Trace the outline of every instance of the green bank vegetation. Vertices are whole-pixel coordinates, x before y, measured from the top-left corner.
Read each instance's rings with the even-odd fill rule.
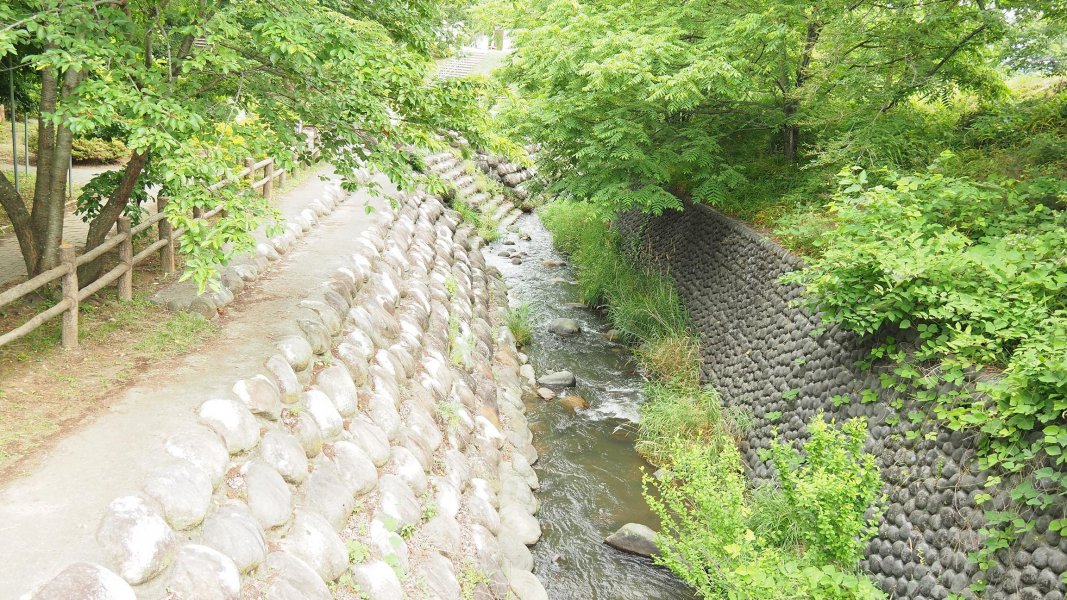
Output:
[[[635,208],[651,213],[684,208],[686,201],[705,203],[751,223],[807,259],[807,266],[788,280],[806,287],[808,306],[858,334],[894,333],[869,359],[888,360],[890,371],[880,382],[903,398],[927,404],[938,419],[905,435],[936,435],[937,428],[966,431],[978,438],[980,467],[992,470],[980,502],[989,501],[995,487],[1011,480],[1013,506],[987,512],[986,549],[975,557],[984,568],[991,554],[1033,529],[1032,511],[1049,513],[1053,532],[1067,528],[1067,153],[1067,16],[1064,3],[1038,0],[882,3],[862,1],[658,1],[489,0],[483,4],[490,14],[504,2],[522,9],[510,11],[518,49],[502,75],[516,93],[506,99],[501,113],[514,132],[539,145],[538,164],[547,194],[589,203],[600,216]]]
[[[561,201],[546,205],[540,213],[558,248],[569,255],[577,273],[582,302],[604,308],[648,373],[637,447],[661,471],[644,479],[646,502],[661,519],[661,553],[655,560],[671,569],[705,598],[879,598],[884,596],[855,567],[876,526],[881,492],[882,482],[873,457],[862,450],[867,428],[861,419],[835,426],[818,415],[809,423],[810,439],[800,450],[782,442],[773,446],[769,455],[779,472],[779,482],[752,489],[745,477],[737,444],[749,425],[744,412],[722,405],[716,390],[700,385],[698,346],[672,282],[650,268],[635,266],[601,212],[591,204]]]

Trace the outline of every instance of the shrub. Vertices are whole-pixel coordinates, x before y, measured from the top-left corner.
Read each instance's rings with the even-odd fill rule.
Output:
[[[770,455],[777,471],[785,506],[791,507],[791,523],[786,523],[780,538],[796,536],[813,560],[851,567],[862,557],[862,551],[876,531],[880,513],[867,514],[881,497],[882,483],[873,455],[862,451],[867,433],[864,419],[851,419],[838,428],[826,423],[822,414],[816,414],[808,424],[809,439],[800,454],[790,445],[780,442],[772,443]]]
[[[673,477],[659,479],[644,477],[646,501],[661,521],[660,554],[654,559],[674,572],[705,598],[741,598],[764,599],[799,598],[866,599],[885,597],[866,577],[854,571],[855,562],[873,530],[865,517],[882,487],[872,456],[860,450],[866,427],[860,420],[849,421],[840,430],[823,422],[820,414],[808,425],[812,437],[804,447],[805,456],[781,444],[772,450],[783,471],[782,491],[767,487],[751,495],[747,489],[741,454],[721,427],[706,437],[678,436],[664,446],[670,458],[667,465]],[[688,424],[677,423],[684,431]]]
[[[77,137],[73,138],[71,154],[74,163],[115,163],[128,155],[128,150],[125,144],[120,139],[106,139],[94,137]]]
[[[865,171],[842,171],[841,186],[832,206],[838,225],[825,232],[825,252],[785,280],[806,285],[809,306],[823,311],[824,318],[863,335],[894,327],[917,334],[917,345],[907,353],[889,344],[876,352],[893,360],[893,371],[883,376],[883,386],[912,391],[919,400],[933,403],[934,412],[952,429],[974,429],[984,436],[983,466],[1022,472],[1045,460],[1067,465],[1067,436],[1057,434],[1067,402],[1067,215],[1061,204],[1067,193],[1067,183],[1046,180],[986,182],[940,174],[941,162],[926,173],[886,176],[884,185],[869,185]],[[978,395],[961,386],[972,372],[1002,370],[1002,375],[978,383]],[[1066,481],[1059,483],[1060,500],[1048,496],[1027,498],[1034,504],[1061,502],[1067,491]],[[956,387],[955,392],[937,392],[942,383]]]

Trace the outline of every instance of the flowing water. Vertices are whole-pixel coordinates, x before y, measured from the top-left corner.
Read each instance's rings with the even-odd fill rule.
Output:
[[[532,549],[536,573],[552,600],[693,600],[694,594],[667,570],[653,564],[650,560],[615,550],[602,543],[604,538],[629,521],[656,527],[657,523],[641,496],[641,468],[652,469],[633,448],[642,380],[626,348],[606,340],[599,334],[611,326],[601,313],[578,305],[573,273],[568,266],[546,266],[546,262],[563,262],[563,258],[552,249],[551,237],[535,215],[523,215],[516,228],[531,235],[525,242],[512,232],[491,245],[485,253],[489,263],[501,269],[509,286],[512,304],[529,303],[534,340],[524,349],[539,376],[562,369],[575,373],[578,387],[561,395],[576,393],[587,400],[590,407],[575,411],[563,406],[559,400],[528,402],[528,415],[540,458],[535,466],[541,485],[537,493],[543,507],[538,515],[544,536]],[[564,338],[547,331],[546,324],[556,317],[575,318],[582,326],[580,335]],[[500,252],[523,255],[521,264],[514,264]]]

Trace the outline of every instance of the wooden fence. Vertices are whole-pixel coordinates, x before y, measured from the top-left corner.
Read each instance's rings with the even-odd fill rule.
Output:
[[[59,265],[5,291],[0,294],[0,309],[57,280],[61,280],[62,294],[61,301],[34,316],[17,328],[0,336],[0,347],[23,337],[55,317],[62,315],[62,347],[70,349],[78,347],[79,304],[107,286],[117,281],[118,298],[128,301],[133,297],[133,269],[154,253],[159,253],[162,272],[169,273],[175,271],[175,239],[183,233],[183,229],[175,230],[166,217],[167,198],[161,195],[157,200],[157,212],[133,227],[128,217],[119,217],[117,225],[117,232],[99,246],[79,256],[69,242],[64,241],[60,248]],[[269,199],[273,195],[274,179],[279,179],[279,186],[284,184],[286,172],[277,168],[273,157],[258,161],[249,157],[245,163],[245,168],[232,177],[208,186],[209,191],[215,191],[248,177],[253,180],[250,187]],[[117,248],[118,264],[86,287],[80,288],[78,280],[78,267],[89,263]],[[133,245],[134,237],[154,227],[158,228],[158,239],[135,255]],[[195,211],[194,218],[209,219],[223,212],[221,206],[206,212]]]

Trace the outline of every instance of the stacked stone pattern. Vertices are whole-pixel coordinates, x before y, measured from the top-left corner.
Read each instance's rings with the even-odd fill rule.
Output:
[[[507,292],[498,272],[487,271],[477,236],[436,198],[417,194],[398,197],[398,209],[360,236],[361,250],[300,305],[297,325],[302,334],[283,338],[261,372],[234,383],[232,396],[206,400],[198,409],[194,426],[166,440],[157,469],[148,476],[140,493],[114,499],[101,520],[96,536],[108,564],[75,563],[27,597],[40,600],[162,598],[169,600],[367,598],[371,600],[483,598],[545,599],[545,590],[533,574],[529,546],[539,539],[537,476],[531,466],[538,458],[524,412],[520,357],[503,319]]]
[[[432,172],[453,185],[459,198],[463,199],[466,203],[482,214],[488,216],[502,228],[509,228],[522,214],[508,199],[485,188],[484,183],[466,171],[465,162],[453,152],[445,152],[429,156],[424,160]]]
[[[929,407],[879,385],[880,368],[869,370],[857,366],[884,337],[861,338],[837,326],[825,326],[819,317],[795,305],[803,293],[799,287],[780,283],[779,277],[802,266],[800,260],[743,225],[704,206],[689,205],[684,212],[670,212],[655,218],[629,212],[617,222],[635,256],[650,259],[673,278],[700,338],[703,376],[720,391],[725,403],[746,408],[755,422],[742,448],[750,474],[758,483],[773,478],[772,468],[758,457],[776,436],[789,441],[804,440],[808,420],[819,412],[839,420],[865,416],[869,426],[868,450],[878,458],[888,497],[886,511],[861,565],[892,597],[922,600],[947,598],[953,593],[972,598],[971,583],[987,581],[984,599],[1062,600],[1066,591],[1062,578],[1067,572],[1067,539],[1050,530],[1051,512],[1029,514],[1036,526],[1009,549],[998,553],[996,564],[983,573],[967,556],[981,546],[985,512],[975,501],[978,494],[991,493],[995,497],[986,507],[1001,510],[1009,504],[1008,486],[986,489],[989,473],[977,469],[975,436],[938,427]],[[862,402],[863,390],[877,391],[877,401]]]

